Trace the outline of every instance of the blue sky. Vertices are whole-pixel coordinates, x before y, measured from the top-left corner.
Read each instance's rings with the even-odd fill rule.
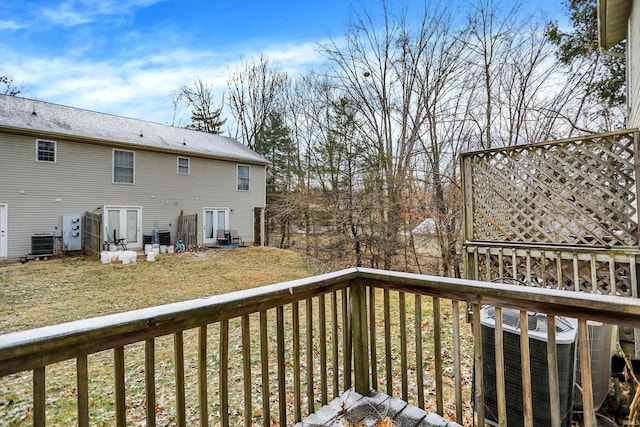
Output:
[[[228,79],[242,61],[263,55],[278,63],[281,68],[294,73],[307,71],[319,58],[316,49],[317,44],[330,38],[340,39],[354,10],[379,8],[380,0],[244,0],[0,0],[0,75],[9,75],[22,90],[21,96],[103,112],[170,124],[184,119],[174,119],[172,98],[179,85],[189,85],[198,77],[212,85],[217,97],[225,90]],[[560,0],[524,0],[523,5],[526,12],[543,12],[549,17],[560,19],[564,11]],[[458,7],[466,0],[450,2]]]

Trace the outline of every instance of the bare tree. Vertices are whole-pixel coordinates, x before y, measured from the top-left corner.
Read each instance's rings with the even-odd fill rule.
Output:
[[[423,5],[411,10],[394,11],[384,1],[382,23],[377,23],[369,13],[363,12],[357,16],[346,34],[344,44],[335,41],[322,47],[322,52],[333,67],[332,78],[335,84],[354,105],[359,105],[361,118],[359,135],[369,148],[368,158],[369,164],[368,185],[376,189],[377,196],[367,199],[378,201],[374,211],[377,218],[369,232],[375,234],[375,246],[368,249],[381,252],[371,256],[382,259],[383,268],[391,268],[392,259],[400,247],[399,234],[403,222],[402,207],[404,184],[410,172],[410,166],[428,114],[425,96],[420,96],[424,87],[424,57],[429,54],[429,48],[441,29],[443,11]],[[417,16],[416,21],[410,22],[408,16]]]
[[[258,60],[252,59],[244,63],[239,70],[234,73],[228,82],[229,88],[229,105],[238,127],[236,134],[249,148],[261,153],[261,143],[268,118],[281,104],[280,96],[284,91],[289,82],[288,74],[279,70],[277,66],[270,64],[267,58],[261,56]]]
[[[13,79],[7,76],[1,75],[0,76],[0,85],[4,86],[3,93],[5,95],[12,96],[16,96],[22,91],[13,85]]]

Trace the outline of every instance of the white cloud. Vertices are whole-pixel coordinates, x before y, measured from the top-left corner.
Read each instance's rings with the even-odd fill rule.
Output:
[[[86,0],[68,0],[63,2],[41,9],[40,14],[47,21],[55,25],[66,27],[70,27],[84,24],[108,17],[115,17],[128,14],[135,9],[149,6],[166,0],[129,0],[125,1],[107,0],[102,1]]]
[[[20,24],[13,20],[10,20],[6,21],[0,21],[0,31],[7,30],[12,31],[21,29],[26,28],[26,25]]]
[[[212,86],[215,95],[219,101],[227,90],[227,83],[232,73],[236,71],[244,60],[262,54],[280,65],[283,70],[292,73],[306,71],[312,63],[319,58],[312,43],[296,45],[290,43],[282,46],[272,45],[263,52],[255,50],[245,52],[235,51],[232,59],[227,52],[222,53],[211,51],[191,50],[182,48],[143,54],[134,59],[120,59],[96,60],[82,59],[75,56],[55,57],[25,57],[24,53],[7,52],[6,64],[13,64],[3,68],[4,73],[13,77],[15,84],[22,89],[21,96],[97,111],[163,123],[172,123],[174,114],[172,100],[175,93],[181,84],[191,86],[196,78],[200,78]]]

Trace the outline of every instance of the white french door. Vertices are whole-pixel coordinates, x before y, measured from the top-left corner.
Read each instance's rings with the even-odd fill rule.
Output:
[[[7,238],[8,216],[7,214],[8,210],[8,206],[5,204],[0,204],[0,258],[8,258],[7,245]]]
[[[229,208],[203,208],[203,245],[213,245],[217,244],[217,229],[225,230],[229,228]]]
[[[105,206],[103,221],[104,226],[105,240],[109,242],[124,238],[129,249],[137,249],[142,248],[141,207],[125,207]]]

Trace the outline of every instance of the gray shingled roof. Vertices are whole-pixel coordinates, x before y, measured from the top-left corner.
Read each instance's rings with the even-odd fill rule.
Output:
[[[66,137],[75,141],[106,143],[158,151],[163,151],[256,164],[269,164],[268,160],[232,138],[166,125],[70,107],[18,97],[0,95],[0,131],[41,135],[62,139]]]

